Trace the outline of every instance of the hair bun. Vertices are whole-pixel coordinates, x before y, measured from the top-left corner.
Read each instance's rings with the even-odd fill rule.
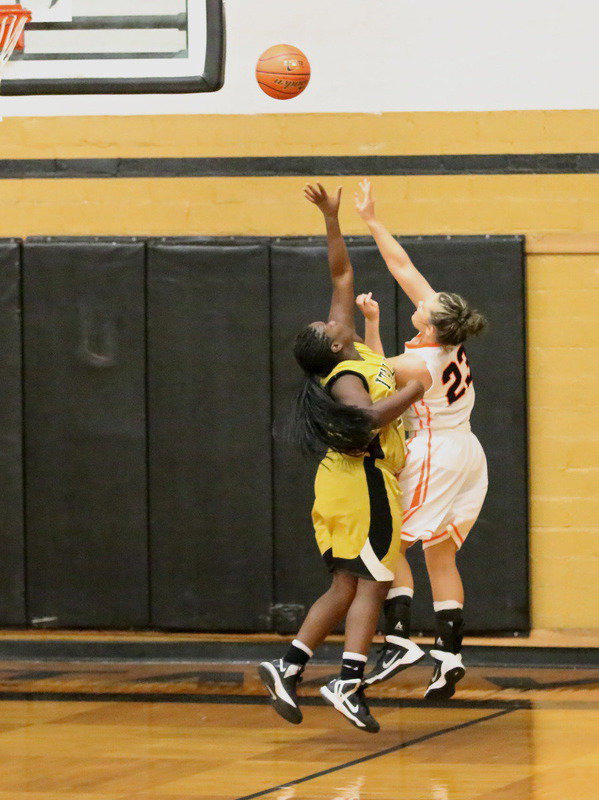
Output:
[[[468,303],[461,296],[454,293],[440,292],[438,297],[440,309],[431,314],[431,321],[436,329],[437,342],[446,346],[457,346],[471,336],[481,333],[487,325],[486,320],[482,314],[476,310],[469,307]]]

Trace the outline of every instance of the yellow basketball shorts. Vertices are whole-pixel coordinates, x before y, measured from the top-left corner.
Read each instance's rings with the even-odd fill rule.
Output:
[[[397,479],[394,474],[374,458],[366,457],[362,459],[323,461],[318,469],[315,483],[315,499],[312,515],[316,538],[321,555],[330,570],[341,569],[357,576],[379,581],[389,581],[393,579],[400,551],[402,522],[401,493]]]

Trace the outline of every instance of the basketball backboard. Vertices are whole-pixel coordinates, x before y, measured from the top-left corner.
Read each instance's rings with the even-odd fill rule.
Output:
[[[224,0],[22,0],[21,5],[32,12],[32,20],[25,30],[24,49],[13,54],[0,85],[0,93],[5,95],[163,93],[209,92],[218,90],[223,85],[225,52]]]

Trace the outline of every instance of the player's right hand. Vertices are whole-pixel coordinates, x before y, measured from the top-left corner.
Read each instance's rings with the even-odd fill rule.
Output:
[[[360,294],[356,299],[356,304],[360,309],[367,320],[375,322],[379,322],[380,311],[378,302],[372,298],[372,292]]]
[[[335,195],[331,196],[321,184],[317,182],[316,186],[309,184],[304,187],[304,195],[306,199],[318,207],[325,217],[335,217],[338,215],[342,191],[342,187],[337,188]]]

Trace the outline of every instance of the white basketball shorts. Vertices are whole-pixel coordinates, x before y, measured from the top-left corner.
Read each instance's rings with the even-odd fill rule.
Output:
[[[478,439],[471,431],[458,430],[438,431],[422,430],[409,437],[407,444],[408,452],[405,465],[399,476],[404,516],[402,528],[402,540],[409,542],[421,540],[424,548],[440,543],[451,538],[459,549],[478,517],[486,495],[488,484],[486,456]]]

